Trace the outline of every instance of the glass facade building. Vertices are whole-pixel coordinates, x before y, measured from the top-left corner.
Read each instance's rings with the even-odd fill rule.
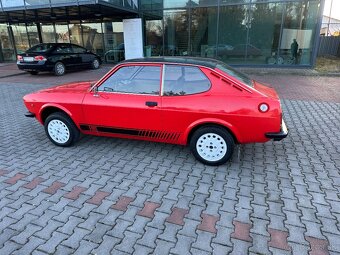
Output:
[[[191,56],[216,58],[233,65],[280,66],[312,66],[315,61],[322,16],[323,0],[179,0],[26,0],[0,0],[0,61],[7,61],[14,60],[17,54],[40,42],[69,42],[79,44],[101,55],[106,62],[117,61],[124,59],[123,19],[140,17],[143,21],[144,42],[145,56]]]

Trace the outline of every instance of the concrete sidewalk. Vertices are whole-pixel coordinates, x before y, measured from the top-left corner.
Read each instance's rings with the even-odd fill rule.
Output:
[[[12,62],[10,63],[0,63],[0,78],[10,77],[13,76],[25,74],[26,73],[20,70],[19,70],[16,64],[17,63]]]

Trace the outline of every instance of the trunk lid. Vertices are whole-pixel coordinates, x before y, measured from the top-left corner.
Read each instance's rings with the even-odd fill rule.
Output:
[[[279,99],[279,97],[275,89],[266,85],[264,85],[256,81],[254,81],[254,88],[261,93],[268,97],[275,99]]]

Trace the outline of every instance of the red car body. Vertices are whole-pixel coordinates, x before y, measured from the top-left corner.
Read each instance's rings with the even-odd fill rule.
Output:
[[[279,98],[275,90],[252,80],[246,80],[245,76],[235,73],[233,69],[222,70],[225,65],[217,60],[189,58],[164,58],[139,59],[121,62],[97,82],[80,82],[63,85],[39,91],[25,96],[24,102],[29,112],[25,116],[34,117],[43,125],[51,141],[60,146],[68,146],[74,142],[61,143],[50,138],[46,121],[51,114],[60,112],[72,122],[77,130],[84,134],[136,139],[185,145],[189,144],[196,131],[206,127],[212,127],[223,130],[231,136],[234,143],[246,143],[265,142],[271,139],[280,140],[287,136],[288,132],[282,117],[282,111]],[[111,88],[106,88],[103,84],[115,84],[120,69],[129,71],[140,68],[159,70],[159,89],[146,94],[119,92],[115,91]],[[193,81],[190,85],[194,90],[199,78],[203,79],[206,85],[210,81],[210,86],[206,91],[190,94],[181,91],[176,93],[171,90],[167,95],[165,91],[165,83],[170,83],[165,76],[170,68],[174,70],[171,75],[176,78],[176,70],[186,71],[188,79],[193,76]],[[227,159],[219,160],[200,159],[205,164],[216,165],[224,163]],[[221,145],[221,151],[225,152],[225,147],[232,149],[233,144]],[[157,77],[157,72],[153,71],[148,76]],[[207,150],[213,151],[213,146],[206,145]],[[221,138],[214,138],[213,142],[218,142]],[[111,76],[116,80],[108,83]],[[50,129],[55,133],[59,130]],[[208,130],[208,134],[215,133]],[[197,140],[195,147],[199,146]],[[143,79],[149,79],[144,75]],[[181,83],[189,83],[187,80]],[[201,139],[205,139],[202,135]]]

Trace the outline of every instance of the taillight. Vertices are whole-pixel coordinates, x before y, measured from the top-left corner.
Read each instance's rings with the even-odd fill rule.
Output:
[[[35,55],[34,60],[39,61],[44,61],[47,59],[43,56],[36,56]]]
[[[23,61],[23,57],[19,55],[17,55],[17,60],[19,61]]]
[[[260,112],[264,113],[268,111],[269,109],[269,108],[268,104],[264,103],[261,103],[258,108]]]

